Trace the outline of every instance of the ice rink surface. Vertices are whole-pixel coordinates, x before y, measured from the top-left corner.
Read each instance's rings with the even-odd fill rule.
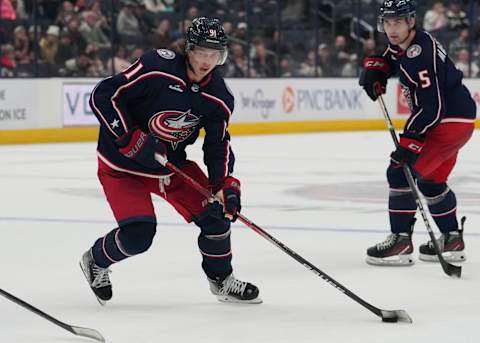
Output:
[[[0,287],[67,323],[98,329],[110,343],[201,343],[291,343],[296,342],[395,343],[399,342],[474,343],[480,342],[480,137],[477,132],[472,140],[462,151],[450,181],[459,201],[459,216],[467,216],[465,239],[468,259],[463,265],[463,277],[459,281],[445,275],[438,264],[419,261],[412,267],[372,267],[364,262],[366,248],[386,238],[388,226],[386,168],[392,144],[388,131],[378,132],[233,137],[232,144],[237,157],[236,175],[242,182],[243,214],[295,251],[374,306],[386,309],[405,309],[413,319],[413,325],[382,323],[380,319],[315,275],[257,234],[239,223],[235,223],[232,235],[235,275],[258,285],[264,303],[260,305],[235,305],[220,303],[211,295],[201,268],[196,239],[199,229],[186,223],[161,198],[154,199],[159,226],[154,243],[148,252],[113,266],[111,277],[115,297],[103,308],[97,303],[78,266],[79,257],[97,238],[116,226],[96,176],[95,143],[0,146],[0,186],[1,192],[0,223]],[[0,343],[35,343],[86,342],[0,296]],[[417,223],[414,238],[415,248],[429,238],[421,218]],[[189,150],[189,158],[201,162],[201,141]]]

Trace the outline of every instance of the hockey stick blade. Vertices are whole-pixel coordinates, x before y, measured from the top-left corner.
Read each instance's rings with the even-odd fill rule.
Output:
[[[104,338],[97,330],[89,328],[78,327],[74,326],[69,326],[72,330],[71,332],[78,336],[80,336],[93,339],[101,342],[105,342]],[[69,332],[70,330],[66,328]]]
[[[462,268],[459,266],[451,264],[443,260],[444,264],[443,262],[442,266],[446,274],[453,277],[460,278],[461,278],[461,276]]]
[[[33,306],[28,303],[5,291],[0,288],[0,295],[34,313],[56,325],[78,336],[80,336],[93,339],[101,342],[105,342],[104,338],[98,331],[93,329],[73,326],[66,323],[62,322],[46,313]]]
[[[392,323],[396,322],[400,322],[411,323],[413,322],[411,318],[407,313],[406,311],[402,310],[381,310],[381,317],[383,322],[392,322]]]

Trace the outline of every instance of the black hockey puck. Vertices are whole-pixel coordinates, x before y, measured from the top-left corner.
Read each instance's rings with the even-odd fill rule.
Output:
[[[396,317],[383,317],[382,320],[383,322],[387,322],[392,323],[398,322],[398,318]]]

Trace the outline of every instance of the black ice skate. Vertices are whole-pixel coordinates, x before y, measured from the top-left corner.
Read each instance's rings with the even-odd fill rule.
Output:
[[[219,301],[224,302],[259,304],[263,301],[258,297],[259,293],[259,289],[254,285],[250,283],[238,280],[231,274],[222,281],[213,280],[209,279],[210,287],[211,292],[215,295]]]
[[[96,265],[93,259],[91,248],[88,251],[84,253],[80,262],[80,266],[88,282],[98,301],[101,305],[105,305],[107,300],[110,300],[112,297],[112,288],[111,283],[109,277],[110,269],[106,268],[102,268]]]
[[[466,255],[464,251],[465,247],[463,236],[463,228],[466,217],[461,218],[461,229],[446,233],[442,234],[437,240],[438,245],[444,259],[449,262],[461,262],[466,260]],[[435,251],[434,246],[431,240],[426,243],[419,246],[419,259],[423,261],[432,262],[438,262],[438,258]]]
[[[413,246],[411,238],[412,234],[410,233],[401,233],[395,234],[393,233],[388,236],[386,240],[371,247],[367,251],[366,263],[374,265],[383,265],[400,266],[413,265],[414,261],[412,256]]]

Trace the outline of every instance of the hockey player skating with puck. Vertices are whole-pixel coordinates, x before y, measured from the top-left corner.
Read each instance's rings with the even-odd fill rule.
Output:
[[[227,55],[227,37],[218,19],[201,17],[195,19],[187,30],[185,56],[166,49],[153,50],[146,53],[123,72],[103,80],[93,90],[90,100],[90,106],[101,124],[98,145],[98,176],[109,204],[119,226],[100,238],[83,254],[80,264],[92,290],[102,304],[112,298],[112,287],[109,276],[111,265],[148,250],[156,232],[156,219],[150,193],[159,195],[172,205],[187,222],[194,222],[200,229],[198,244],[203,259],[202,267],[208,279],[211,291],[221,301],[248,303],[261,303],[256,285],[236,279],[233,275],[231,261],[230,225],[241,208],[240,181],[233,176],[234,156],[231,148],[228,127],[234,104],[234,98],[215,67],[224,63]],[[224,203],[210,202],[188,184],[156,161],[154,154],[166,155],[169,161],[217,195]],[[208,178],[196,163],[187,159],[185,148],[197,140],[201,127],[206,133],[203,144],[204,160],[208,170]]]
[[[457,205],[455,193],[448,187],[447,180],[456,163],[458,152],[463,147],[473,134],[476,114],[476,105],[468,90],[462,83],[463,73],[456,68],[439,42],[428,33],[416,28],[416,3],[412,0],[384,0],[378,20],[378,30],[385,33],[390,43],[382,56],[365,57],[360,83],[370,98],[375,101],[379,95],[385,93],[388,78],[393,75],[397,75],[411,112],[400,138],[399,146],[391,155],[387,175],[389,186],[389,212],[391,233],[386,240],[375,245],[367,250],[367,262],[376,265],[410,265],[414,263],[412,237],[414,218],[417,208],[416,203],[401,166],[408,163],[415,175],[418,187],[426,199],[430,213],[441,232],[439,244],[446,261],[465,261],[463,233],[464,218],[459,226],[456,211]],[[419,247],[421,260],[430,261],[438,260],[433,245],[430,241]]]

